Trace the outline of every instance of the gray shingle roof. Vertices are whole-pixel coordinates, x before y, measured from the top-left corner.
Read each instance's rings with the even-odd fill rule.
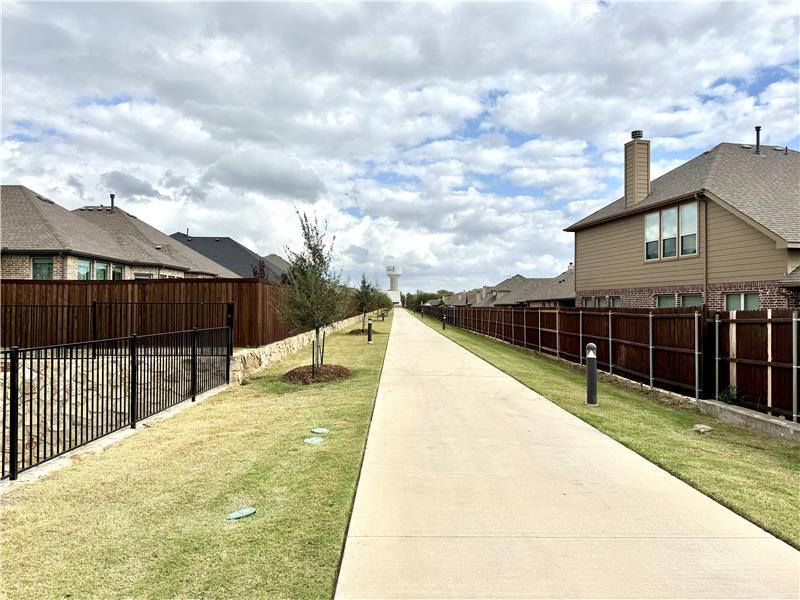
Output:
[[[80,218],[105,231],[124,252],[130,256],[129,260],[139,262],[135,257],[140,248],[146,248],[154,255],[160,257],[164,265],[177,265],[179,269],[193,273],[223,277],[238,278],[237,274],[203,255],[191,249],[118,207],[113,210],[106,206],[87,206],[71,211]]]
[[[496,305],[513,305],[521,303],[537,301],[564,300],[575,298],[575,272],[572,268],[552,278],[538,278],[530,279],[497,301]]]
[[[490,286],[483,289],[484,296],[480,301],[472,304],[477,307],[489,307],[498,303],[499,299],[503,297],[529,280],[529,279],[521,275],[517,274],[508,278],[493,286]]]
[[[184,233],[174,232],[170,237],[202,255],[234,272],[241,277],[248,278],[253,277],[253,267],[261,258],[258,254],[229,237],[197,236],[188,236]],[[268,258],[264,257],[268,272],[268,280],[273,281],[280,281],[282,272]]]
[[[790,149],[787,155],[771,146],[762,146],[761,155],[756,155],[753,148],[738,144],[722,143],[712,149],[681,165],[651,182],[651,193],[634,207],[625,208],[624,196],[568,227],[566,231],[574,231],[605,220],[620,217],[675,198],[706,190],[788,242],[800,242],[800,153]]]
[[[124,263],[134,263],[146,265],[168,265],[179,269],[179,265],[160,255],[153,249],[135,240],[122,244],[110,233],[89,223],[78,215],[25,187],[18,185],[3,185],[0,189],[1,204],[0,235],[4,251],[26,252],[68,252],[73,254],[103,258]]]

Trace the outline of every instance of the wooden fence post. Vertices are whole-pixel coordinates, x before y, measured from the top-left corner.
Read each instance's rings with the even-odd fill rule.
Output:
[[[560,308],[556,308],[556,357],[560,359]]]
[[[539,351],[541,354],[542,348],[541,324],[541,308],[538,308],[538,343]]]
[[[772,399],[772,309],[767,309],[767,321],[766,325],[767,333],[766,339],[767,349],[767,414],[771,415]]]
[[[694,335],[695,343],[694,341],[695,350],[694,355],[695,371],[695,400],[699,400],[700,390],[700,350],[699,345],[700,335],[699,331],[700,327],[699,312],[695,311],[694,314]]]
[[[579,363],[582,367],[583,361],[584,352],[583,343],[582,327],[583,317],[583,311],[579,309]]]
[[[737,386],[737,367],[735,359],[737,355],[736,340],[736,311],[730,311],[729,314],[729,371],[729,387],[736,388]]]

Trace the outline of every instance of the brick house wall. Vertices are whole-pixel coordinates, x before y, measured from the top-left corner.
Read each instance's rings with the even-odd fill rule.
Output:
[[[762,281],[740,282],[721,284],[708,284],[705,303],[710,310],[725,310],[725,294],[735,292],[759,292],[760,309],[779,308],[800,308],[800,291],[791,291],[778,287],[777,282],[773,281]],[[676,306],[680,306],[680,294],[703,294],[703,285],[692,285],[637,288],[628,288],[585,290],[576,292],[576,306],[583,306],[583,298],[591,298],[617,296],[621,298],[622,306],[634,308],[653,308],[657,306],[657,296],[672,294],[676,295]]]
[[[4,254],[0,258],[0,279],[32,279],[32,261],[33,255],[21,254]],[[77,280],[78,266],[78,261],[84,259],[73,255],[52,255],[53,263],[53,280]],[[161,275],[171,277],[184,278],[185,272],[173,269],[136,265],[123,265],[123,279],[129,280],[134,278],[134,273],[148,273],[155,279]],[[119,264],[112,261],[101,260],[99,261],[87,259],[92,263],[92,279],[96,278],[94,273],[96,262],[106,262],[110,269],[112,264]],[[45,257],[48,255],[36,255]]]

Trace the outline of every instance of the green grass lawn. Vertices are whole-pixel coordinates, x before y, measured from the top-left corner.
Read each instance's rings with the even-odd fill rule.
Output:
[[[136,435],[51,475],[6,493],[0,508],[2,570],[0,596],[10,598],[328,598],[332,595],[391,324],[389,317],[370,347],[365,337],[336,334],[326,342],[326,363],[347,365],[353,372],[352,379],[315,386],[294,386],[280,382],[282,373],[307,361],[309,353],[303,350],[241,387],[224,392],[165,421],[140,429]],[[316,425],[332,430],[323,444],[315,446],[302,443]],[[257,507],[256,515],[239,521],[225,521],[226,513],[247,506]]]
[[[585,373],[556,360],[467,331],[450,327],[443,333],[439,321],[426,318],[423,322],[591,425],[778,537],[800,549],[800,446],[750,430],[725,424],[690,407],[681,407],[658,400],[659,394],[643,393],[627,384],[600,382],[598,388],[599,406],[590,408],[585,403]],[[701,436],[691,430],[699,422],[714,427],[711,433]]]

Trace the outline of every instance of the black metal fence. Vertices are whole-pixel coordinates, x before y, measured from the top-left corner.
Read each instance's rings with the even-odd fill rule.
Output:
[[[173,332],[22,349],[16,347],[0,353],[2,385],[2,461],[0,477],[14,479],[23,471],[125,427],[135,428],[138,420],[151,416],[207,391],[229,382],[232,342],[230,326]]]

